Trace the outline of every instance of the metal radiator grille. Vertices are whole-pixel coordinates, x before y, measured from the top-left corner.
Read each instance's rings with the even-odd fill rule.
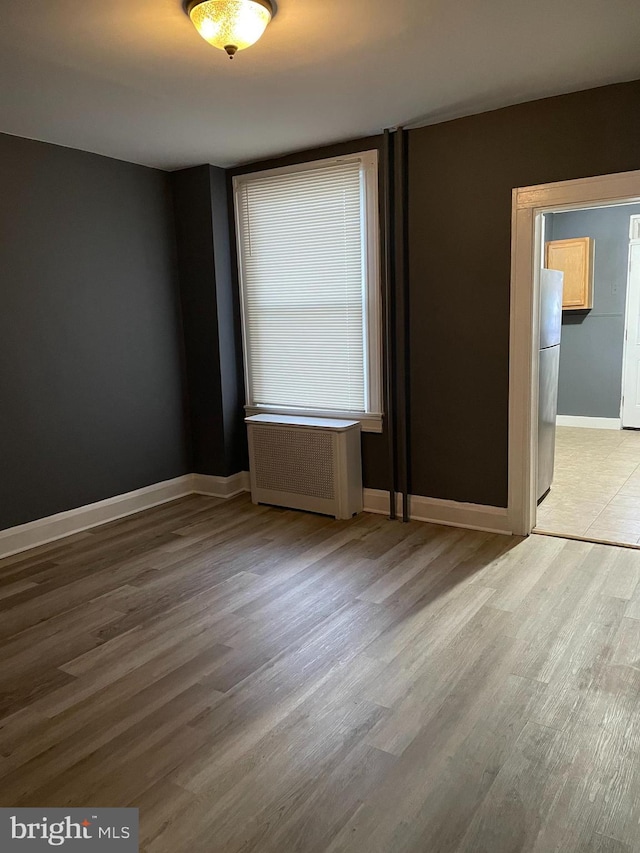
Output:
[[[303,495],[332,500],[335,494],[333,463],[333,439],[331,434],[314,430],[259,427],[253,431],[255,480],[258,488]]]

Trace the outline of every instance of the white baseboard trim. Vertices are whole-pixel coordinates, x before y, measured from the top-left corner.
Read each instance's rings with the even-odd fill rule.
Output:
[[[583,416],[557,415],[556,422],[557,426],[575,427],[584,428],[599,429],[620,430],[622,427],[621,418],[615,418],[591,417]]]
[[[249,490],[249,472],[241,472],[229,477],[190,474],[148,486],[137,490],[0,531],[0,558],[11,556],[18,553],[56,540],[95,527],[194,493],[223,498],[230,498]]]
[[[11,528],[0,531],[0,559],[57,540],[191,494],[199,494],[228,499],[250,490],[249,472],[243,471],[228,477],[194,474],[189,474]],[[506,509],[416,496],[409,496],[410,516],[412,520],[422,521],[498,533],[511,533]],[[381,490],[363,489],[364,510],[372,513],[389,514],[389,493]],[[397,512],[401,513],[401,496],[397,495]]]
[[[508,517],[508,510],[504,508],[409,495],[409,517],[413,520],[511,535],[512,531]],[[389,511],[389,494],[386,490],[364,489],[364,511],[386,515]],[[401,495],[396,495],[396,511],[401,514]]]
[[[232,498],[244,492],[250,491],[250,476],[248,471],[242,471],[228,477],[196,474],[191,475],[192,479],[193,493],[222,498]]]

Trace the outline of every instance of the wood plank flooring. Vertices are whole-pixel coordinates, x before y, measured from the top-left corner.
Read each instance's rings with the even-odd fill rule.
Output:
[[[640,552],[535,535],[526,540],[417,523],[406,525],[368,514],[346,521],[252,505],[246,496],[227,502],[192,496],[0,562],[0,806],[134,806],[140,809],[141,849],[149,853],[508,853],[520,852],[634,853],[640,847]]]

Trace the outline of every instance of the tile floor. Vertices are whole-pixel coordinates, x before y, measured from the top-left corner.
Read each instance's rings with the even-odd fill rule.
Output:
[[[557,427],[554,481],[550,493],[538,508],[537,531],[587,537],[624,544],[640,545],[640,430],[605,430],[563,427]]]

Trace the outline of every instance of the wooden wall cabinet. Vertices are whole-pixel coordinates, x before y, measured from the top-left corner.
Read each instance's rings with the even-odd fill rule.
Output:
[[[550,269],[560,270],[564,272],[563,298],[563,310],[578,310],[591,309],[593,305],[593,239],[589,237],[576,238],[552,241],[546,243],[546,253],[545,266]]]

